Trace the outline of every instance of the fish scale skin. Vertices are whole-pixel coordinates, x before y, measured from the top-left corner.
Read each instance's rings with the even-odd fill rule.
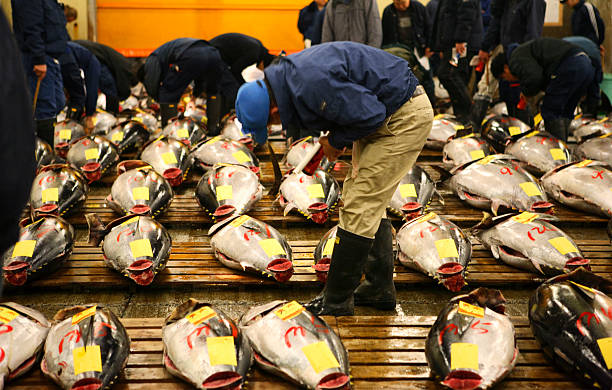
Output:
[[[314,175],[310,176],[303,173],[296,174],[292,173],[285,176],[280,187],[280,195],[289,203],[285,209],[285,213],[291,210],[291,206],[296,208],[301,214],[310,219],[312,214],[308,211],[309,206],[315,203],[323,203],[327,204],[329,213],[335,207],[340,198],[340,187],[335,178],[328,173],[321,170],[316,170]],[[307,186],[321,184],[321,186],[325,197],[317,197],[311,198]]]
[[[430,203],[435,190],[435,184],[427,172],[415,164],[411,169],[401,180],[390,201],[388,208],[397,214],[402,212],[401,211],[402,206],[409,202],[417,202],[424,207]],[[402,196],[400,186],[405,184],[413,184],[418,197]]]
[[[146,205],[150,207],[152,215],[155,216],[167,209],[172,202],[174,195],[172,188],[165,178],[151,168],[147,169],[140,169],[136,168],[123,173],[117,177],[111,188],[111,200],[116,206],[120,207],[124,214],[128,214],[130,209],[134,206],[139,205]],[[134,199],[133,189],[137,187],[145,187],[149,189],[149,200],[138,200]],[[143,180],[136,181],[135,178],[142,178]]]

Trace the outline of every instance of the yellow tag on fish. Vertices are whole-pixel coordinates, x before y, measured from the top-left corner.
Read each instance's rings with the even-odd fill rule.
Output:
[[[174,153],[170,152],[166,152],[161,155],[163,162],[168,165],[177,164],[178,162]]]
[[[464,126],[462,125],[454,125],[454,129],[456,130],[460,130],[464,129]]]
[[[59,195],[58,188],[52,187],[54,188],[47,188],[42,190],[42,194],[41,195],[43,204],[49,202],[58,202],[59,198]]]
[[[565,160],[566,157],[565,154],[562,149],[558,148],[552,148],[554,149],[550,149],[549,151],[554,160]]]
[[[512,216],[512,220],[513,220],[520,223],[525,224],[529,223],[536,219],[537,219],[538,215],[528,212],[524,212],[520,214],[513,217]]]
[[[12,321],[12,320],[20,315],[16,312],[10,309],[4,307],[0,307],[0,322],[4,323],[8,323]]]
[[[130,219],[126,221],[121,224],[122,226],[124,225],[128,225],[132,223],[137,222],[139,220],[139,216],[137,216],[135,217]]]
[[[221,137],[220,136],[216,136],[212,138],[205,143],[209,145],[213,144],[221,139]]]
[[[608,337],[606,338],[602,338],[597,340],[599,347],[607,367],[609,370],[612,369],[612,337]]]
[[[233,190],[231,185],[224,185],[220,186],[216,186],[216,193],[217,201],[220,201],[228,199],[233,199]]]
[[[221,337],[208,337],[206,340],[209,359],[211,366],[222,365],[237,366],[236,351],[233,336],[223,336]]]
[[[461,137],[461,139],[471,138],[475,136],[475,134],[473,133],[471,133],[467,135]]]
[[[336,358],[325,341],[321,341],[302,347],[301,349],[312,367],[317,374],[325,370],[338,367],[340,366]]]
[[[322,253],[323,256],[331,256],[333,253],[333,251],[335,243],[335,238],[331,237],[333,238],[329,238],[326,242],[323,250]]]
[[[306,309],[296,301],[291,301],[280,308],[274,311],[274,314],[284,321],[294,318]]]
[[[177,136],[181,138],[189,138],[189,134],[188,129],[182,128],[177,130]]]
[[[399,186],[400,194],[402,198],[406,198],[411,197],[415,198],[419,195],[417,195],[415,185],[411,183],[407,184],[402,184]]]
[[[575,285],[580,288],[590,292],[594,294],[597,293],[592,288],[576,283],[572,281],[569,282]]]
[[[91,160],[98,159],[99,157],[99,150],[96,148],[85,149],[85,156],[86,160]]]
[[[534,116],[534,125],[537,126],[543,119],[541,113],[538,113],[538,114]]]
[[[462,369],[472,369],[477,371],[479,370],[479,366],[478,345],[470,343],[452,343],[451,346],[451,370]]]
[[[207,320],[216,316],[216,312],[209,306],[203,306],[203,307],[191,313],[185,317],[188,321],[194,325],[198,325],[203,322]]]
[[[133,121],[137,121],[135,122],[143,123],[143,119],[141,117],[135,116],[130,119]]]
[[[102,367],[100,345],[91,345],[91,346],[76,348],[73,351],[74,374],[78,375],[84,372],[102,372]]]
[[[444,114],[438,114],[434,116],[434,120],[436,120],[440,119],[444,117]]]
[[[517,135],[522,133],[521,128],[518,126],[509,126],[509,128],[508,129],[511,136]]]
[[[22,256],[27,257],[32,257],[36,244],[36,240],[24,240],[22,241],[18,241],[15,245],[12,253],[12,257],[18,257]]]
[[[436,217],[437,215],[437,214],[433,212],[429,212],[429,213],[423,216],[422,216],[415,220],[416,223],[420,223],[428,221]]]
[[[251,161],[251,159],[244,151],[240,150],[232,154],[232,155],[234,158],[236,160],[240,163],[246,163]]]
[[[234,220],[229,224],[234,227],[238,227],[240,226],[249,220],[250,220],[250,217],[246,215],[243,215],[238,218]]]
[[[534,196],[541,196],[542,194],[538,187],[535,183],[531,182],[525,182],[518,185],[520,185],[520,186],[527,196],[531,197]]]
[[[63,129],[59,131],[59,138],[62,140],[70,140],[71,138],[71,134],[72,130],[70,129]]]
[[[480,159],[485,157],[485,155],[484,151],[479,149],[480,150],[476,150],[470,151],[470,154],[472,161],[475,160]]]
[[[597,121],[597,123],[603,123],[605,122],[610,118],[606,116],[606,117],[603,118]]]
[[[262,249],[263,249],[267,256],[271,257],[277,255],[287,255],[284,249],[276,239],[272,238],[258,241],[258,243]]]
[[[450,239],[444,239],[435,241],[435,245],[440,259],[452,257],[459,257],[459,255],[454,240],[449,238]]]
[[[573,166],[577,167],[585,167],[592,163],[594,161],[587,159],[577,163]]]
[[[469,304],[469,303],[460,300],[458,308],[458,312],[462,314],[467,315],[478,318],[482,318],[484,317],[485,309],[481,307]]]
[[[307,187],[307,189],[308,195],[310,199],[325,198],[325,196],[322,185],[320,184],[312,184]]]
[[[578,115],[575,115],[574,119],[578,119],[582,117],[584,115],[580,114],[576,114]]]
[[[136,187],[132,189],[132,193],[134,200],[147,200],[147,202],[150,198],[148,197],[150,196],[148,187]]]
[[[123,131],[119,131],[117,132],[112,134],[111,141],[115,142],[119,142],[123,141],[124,137],[124,133]]]
[[[153,257],[152,248],[149,239],[141,239],[130,242],[130,247],[132,254],[133,258],[146,257]]]
[[[83,320],[92,316],[96,314],[97,306],[93,306],[80,312],[72,316],[72,325],[76,325],[77,324]]]
[[[540,132],[537,130],[535,130],[531,132],[524,136],[526,137],[523,138],[530,138],[539,134]]]
[[[496,155],[490,155],[484,158],[479,161],[478,160],[478,164],[485,165],[492,161],[496,158]]]
[[[549,243],[563,255],[564,255],[568,253],[577,253],[578,251],[577,249],[567,238],[563,237],[557,237],[552,239],[548,240]]]

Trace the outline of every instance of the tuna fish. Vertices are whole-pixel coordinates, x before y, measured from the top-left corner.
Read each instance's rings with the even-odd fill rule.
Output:
[[[301,172],[299,174],[291,173],[285,176],[280,186],[280,194],[279,198],[280,204],[284,209],[284,215],[286,215],[294,208],[308,219],[311,219],[314,223],[322,224],[326,222],[330,213],[337,204],[340,198],[340,187],[335,178],[325,171],[318,170],[311,176]]]
[[[222,163],[244,165],[254,172],[260,174],[259,161],[252,151],[240,142],[231,140],[221,136],[217,136],[197,145],[192,153],[196,162],[205,170],[209,170],[216,164]]]
[[[35,159],[37,163],[37,170],[44,166],[52,164],[55,159],[55,156],[53,150],[50,145],[41,139],[36,136],[35,155]]]
[[[72,144],[67,155],[67,161],[74,167],[80,170],[89,181],[90,183],[99,180],[105,172],[119,160],[119,154],[115,145],[106,139],[100,136],[89,136],[83,138]]]
[[[175,187],[181,184],[187,176],[192,164],[192,160],[189,155],[189,150],[187,146],[179,141],[172,138],[167,138],[163,136],[147,144],[141,154],[141,159],[150,165],[169,182],[171,186]]]
[[[574,155],[578,161],[579,160],[589,159],[604,162],[611,166],[612,166],[612,137],[610,137],[611,134],[589,139],[578,145],[574,150]]]
[[[130,161],[125,161],[119,164],[118,169],[119,175],[111,187],[111,192],[106,201],[110,208],[120,214],[149,215],[147,216],[155,217],[164,212],[170,205],[173,199],[174,195],[172,188],[165,178],[158,173],[149,165],[141,161],[135,160]]]
[[[598,137],[605,135],[612,134],[612,120],[608,120],[604,121],[600,120],[601,121],[596,121],[590,122],[577,128],[573,133],[576,139],[576,143],[581,143],[587,139],[591,138]]]
[[[267,224],[245,215],[232,217],[213,225],[208,233],[211,238],[210,243],[215,257],[224,265],[230,268],[262,275],[273,278],[280,282],[285,282],[289,280],[294,272],[292,261],[292,250],[285,238],[275,229]]]
[[[401,179],[400,183],[394,193],[388,207],[389,210],[400,217],[406,214],[420,214],[430,202],[434,194],[437,193],[436,184],[425,170],[415,164],[406,175]]]
[[[206,110],[203,106],[199,105],[188,105],[185,110],[184,115],[185,118],[189,118],[195,121],[202,126],[206,126],[207,122],[207,115]]]
[[[331,229],[322,237],[317,245],[313,254],[315,264],[313,266],[318,280],[322,282],[326,282],[335,243],[338,226],[336,225]]]
[[[513,137],[528,133],[531,129],[527,124],[516,118],[505,115],[497,115],[489,118],[483,125],[482,136],[498,153],[503,153],[507,145],[512,141]]]
[[[51,326],[43,314],[37,311],[12,302],[0,303],[0,388],[4,388],[4,384],[28,372],[36,363],[41,354],[45,340]]]
[[[221,219],[234,214],[240,215],[249,211],[253,206],[257,202],[262,198],[264,188],[260,183],[258,176],[253,171],[246,167],[239,165],[223,165],[216,165],[204,175],[198,184],[195,193],[197,199],[200,205],[211,215],[216,219]]]
[[[41,363],[41,369],[43,373],[60,387],[66,390],[100,390],[110,388],[121,374],[127,363],[130,350],[130,338],[125,328],[112,311],[100,305],[73,306],[60,311],[54,317],[55,324],[49,332],[45,345],[44,357]]]
[[[544,132],[540,132],[536,130],[513,142],[506,146],[505,153],[512,156],[521,162],[521,166],[533,174],[537,175],[541,175],[549,171],[557,166],[566,164],[571,162],[571,155],[565,143],[549,134]]]
[[[142,123],[146,127],[149,132],[155,132],[160,128],[159,122],[155,116],[152,112],[145,111],[139,108],[137,108],[131,113],[130,120]]]
[[[285,165],[290,168],[295,168],[308,154],[316,144],[318,140],[312,137],[306,137],[292,143],[283,159]],[[330,162],[326,157],[323,157],[318,168],[325,171],[330,171],[334,166],[335,164]]]
[[[246,134],[242,133],[242,126],[235,115],[231,115],[225,122],[221,130],[221,136],[231,140],[237,141],[243,144],[250,149],[253,150],[254,146],[254,141],[252,138],[250,133]]]
[[[127,121],[109,131],[106,138],[116,145],[119,153],[122,154],[127,151],[135,149],[142,146],[148,141],[150,134],[146,127],[142,123],[134,121]]]
[[[72,168],[66,164],[57,164],[55,165],[48,165],[42,168],[34,180],[31,190],[30,197],[30,205],[31,213],[34,217],[39,214],[54,214],[62,216],[68,212],[79,208],[86,201],[88,189],[87,181],[80,172]]]
[[[547,281],[539,287],[529,301],[529,322],[534,335],[547,355],[561,368],[584,378],[586,382],[597,388],[606,389],[612,388],[612,359],[610,345],[612,338],[612,299],[605,294],[612,292],[611,282],[582,269],[579,269],[567,275],[561,275]]]
[[[249,309],[242,317],[239,324],[240,329],[249,340],[254,351],[255,362],[264,370],[296,383],[302,387],[313,390],[350,389],[349,364],[347,353],[340,339],[324,320],[309,312],[297,302],[274,301],[269,303]]]
[[[63,158],[66,158],[70,145],[86,135],[83,126],[74,120],[66,120],[56,124],[54,131],[54,149],[57,155]]]
[[[491,107],[489,111],[489,112],[494,115],[508,115],[508,112],[507,107],[505,102],[500,102]]]
[[[462,129],[465,127],[451,115],[445,115],[441,114],[434,117],[432,128],[427,138],[425,146],[430,149],[442,150],[445,144],[448,142],[449,138],[455,135],[457,131]]]
[[[445,144],[442,152],[443,154],[443,167],[449,171],[467,163],[487,156],[495,153],[491,146],[481,137],[472,133],[471,133],[464,136],[453,138],[447,143]]]
[[[133,110],[138,107],[139,107],[139,102],[137,97],[132,95],[129,96],[129,97],[119,103],[119,105],[120,111]]]
[[[490,249],[494,257],[509,265],[537,274],[550,276],[559,274],[567,270],[572,270],[581,266],[588,266],[589,260],[585,259],[582,253],[571,237],[549,222],[558,220],[550,215],[525,212],[517,215],[505,215],[493,219],[494,226],[479,232],[478,237],[483,244]]]
[[[240,390],[246,378],[247,373],[252,365],[252,351],[248,340],[226,314],[209,304],[193,299],[189,299],[174,310],[166,319],[162,331],[162,339],[164,347],[164,365],[171,374],[180,378],[191,384],[196,388],[205,390],[214,389],[223,389]]]
[[[102,247],[105,263],[111,268],[129,278],[139,285],[144,286],[151,284],[155,276],[164,269],[170,255],[172,244],[172,240],[166,229],[158,222],[149,217],[128,215],[113,221],[105,228],[97,214],[85,214],[89,228],[89,243],[98,246],[102,241]]]
[[[601,215],[609,219],[612,214],[612,197],[610,194],[612,187],[612,172],[610,166],[602,162],[587,160],[565,165],[552,170],[542,177],[542,184],[548,194],[561,203],[566,205],[589,213]]]
[[[70,256],[74,245],[74,228],[60,217],[49,215],[42,215],[33,220],[27,219],[22,221],[21,226],[19,241],[5,252],[2,257],[4,276],[4,280],[10,284],[16,286],[24,285],[29,280],[33,280],[42,277],[59,269]]]
[[[440,312],[426,339],[425,354],[430,369],[441,385],[456,390],[489,389],[501,381],[513,370],[518,358],[518,350],[514,326],[504,311],[505,299],[500,291],[482,287],[467,294],[454,297]]]
[[[552,212],[553,204],[549,203],[545,193],[537,182],[535,178],[519,166],[519,162],[506,155],[491,155],[465,166],[459,167],[450,181],[450,186],[460,199],[474,207],[486,210],[491,209],[495,215],[502,214],[510,210],[545,212]]]
[[[436,279],[451,291],[459,291],[466,284],[465,277],[467,266],[471,258],[471,243],[468,237],[454,224],[445,218],[430,211],[428,214],[412,220],[404,224],[397,233],[397,257],[401,264],[407,267],[421,272]]]
[[[163,129],[163,133],[166,137],[170,137],[179,140],[189,147],[195,145],[206,137],[206,128],[201,125],[191,118],[184,118],[182,119],[174,119]]]
[[[572,133],[577,129],[582,126],[595,121],[597,120],[591,117],[585,117],[581,115],[577,115],[571,122],[569,128],[570,133]]]
[[[99,135],[106,136],[108,133],[118,122],[117,118],[111,114],[98,108],[93,117],[94,124],[93,135]]]

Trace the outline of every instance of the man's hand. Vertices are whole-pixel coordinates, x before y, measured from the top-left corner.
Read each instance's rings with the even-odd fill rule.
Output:
[[[33,70],[37,77],[41,80],[46,76],[47,68],[46,64],[42,64],[38,65],[34,65]]]
[[[425,55],[427,58],[431,58],[433,56],[434,52],[429,48],[425,48]]]
[[[456,43],[455,46],[457,53],[461,55],[462,57],[466,52],[466,45],[468,45],[464,42],[460,43]]]
[[[489,58],[490,57],[488,52],[486,51],[480,50],[478,54],[480,60],[485,63],[488,62]]]
[[[85,127],[85,133],[88,135],[90,135],[94,128],[94,117],[92,116],[88,116],[86,117],[85,118],[85,124],[84,129]]]
[[[329,140],[328,142],[328,137],[324,136],[323,136],[319,138],[319,142],[321,145],[323,149],[324,154],[328,159],[328,160],[332,162],[337,160],[344,151],[344,149],[341,150],[337,149],[330,145]]]

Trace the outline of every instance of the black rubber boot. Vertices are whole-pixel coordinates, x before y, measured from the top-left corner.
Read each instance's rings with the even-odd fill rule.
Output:
[[[489,101],[482,99],[475,99],[472,106],[471,111],[471,119],[472,125],[474,129],[479,131],[481,128],[481,124],[486,114],[487,110],[489,106]]]
[[[354,304],[357,306],[370,306],[382,310],[393,310],[396,305],[396,292],[393,280],[394,264],[393,241],[391,220],[387,219],[382,219],[374,241],[365,265],[365,279],[354,292]]]
[[[219,135],[220,131],[220,122],[223,103],[223,97],[219,94],[215,96],[210,96],[207,100],[207,105],[206,109],[207,113],[207,135],[214,136]]]
[[[556,118],[554,119],[548,119],[544,121],[546,131],[551,134],[555,137],[567,143],[567,135],[569,128],[569,126],[564,118]]]
[[[37,136],[48,143],[52,148],[54,145],[54,126],[55,118],[50,118],[52,119],[36,120],[36,132]]]
[[[164,103],[160,103],[161,123],[162,127],[165,127],[170,119],[177,117],[178,114],[177,105],[173,103],[172,104]]]
[[[354,314],[354,291],[360,282],[364,267],[366,261],[374,240],[354,234],[338,228],[336,242],[333,251],[332,258],[326,284],[322,292],[304,307],[314,314],[321,315],[346,316]]]

